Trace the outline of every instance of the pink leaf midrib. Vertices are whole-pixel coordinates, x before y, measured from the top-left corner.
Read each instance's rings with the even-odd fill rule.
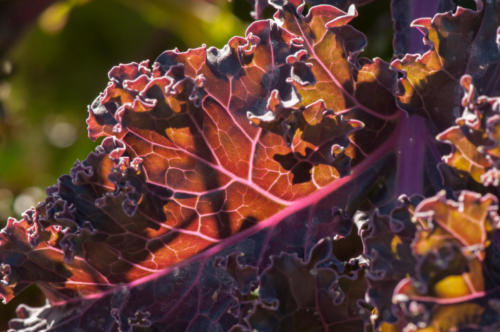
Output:
[[[264,229],[271,229],[283,220],[301,210],[323,199],[348,183],[356,179],[362,175],[379,160],[397,147],[397,139],[395,139],[399,134],[400,126],[398,126],[392,136],[385,141],[381,146],[372,153],[352,170],[351,174],[333,181],[324,187],[305,197],[295,201],[272,216],[243,231],[238,233],[219,243],[183,261],[168,267],[163,270],[135,280],[127,284],[117,285],[118,286],[134,287],[154,280],[169,273],[175,269],[181,268],[194,262],[201,259],[206,259],[213,256],[221,250],[239,242],[243,239],[248,237]],[[105,290],[105,291],[65,301],[54,303],[54,305],[61,305],[82,300],[96,300],[112,293],[115,289]]]

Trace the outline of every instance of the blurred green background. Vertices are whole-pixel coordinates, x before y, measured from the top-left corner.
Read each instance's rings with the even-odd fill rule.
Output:
[[[243,35],[246,27],[251,20],[250,13],[252,6],[245,0],[212,0],[71,0],[65,1],[43,0],[0,0],[0,226],[10,215],[19,218],[23,211],[45,198],[45,186],[53,185],[61,174],[68,172],[75,160],[84,158],[98,144],[88,139],[86,128],[87,106],[105,87],[108,81],[106,73],[113,65],[146,59],[154,60],[163,50],[177,47],[181,50],[202,45],[222,47],[232,35]],[[378,56],[390,61],[392,36],[389,0],[378,0],[359,9],[360,15],[352,24],[368,35],[369,45],[364,55],[370,57]],[[0,305],[0,330],[6,330],[8,318],[13,317],[15,308],[20,302],[39,306],[45,301],[36,287],[32,286],[6,306]],[[267,18],[272,14],[272,10],[267,10]]]

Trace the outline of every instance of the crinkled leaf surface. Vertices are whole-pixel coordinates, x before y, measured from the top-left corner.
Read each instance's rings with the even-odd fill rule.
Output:
[[[392,0],[391,12],[393,19],[393,27],[394,31],[393,42],[394,51],[395,55],[401,55],[418,52],[425,50],[425,46],[419,41],[423,38],[420,33],[411,27],[411,22],[417,18],[432,16],[436,13],[446,12],[447,11],[454,10],[456,6],[453,0],[440,0],[436,1],[432,0],[423,0],[418,2],[410,0]]]
[[[422,201],[418,196],[396,198],[401,194],[433,195],[443,186],[436,165],[441,159],[441,148],[434,139],[434,135],[452,125],[460,110],[460,77],[470,96],[473,84],[480,93],[496,93],[497,44],[496,35],[498,16],[495,2],[489,1],[475,11],[461,9],[415,23],[425,29],[433,47],[422,56],[408,55],[391,65],[401,73],[398,102],[395,95],[396,72],[380,59],[369,60],[357,57],[367,42],[362,34],[347,24],[357,15],[353,6],[346,11],[327,5],[313,6],[303,15],[303,4],[295,0],[272,5],[278,8],[273,20],[254,21],[243,37],[233,37],[225,47],[166,51],[151,64],[147,61],[116,66],[109,72],[109,84],[89,108],[88,128],[91,139],[104,138],[99,147],[48,190],[48,198],[17,221],[12,218],[0,235],[1,295],[7,301],[32,282],[42,287],[50,303],[41,308],[20,307],[11,327],[17,330],[169,330],[176,331],[319,330],[358,330],[368,325],[391,329],[433,326],[435,330],[495,324],[493,316],[498,272],[491,268],[498,259],[496,197],[463,191],[457,202],[446,200],[442,194]],[[465,157],[474,148],[489,161],[496,153],[494,125],[476,124],[483,141],[450,140]],[[481,99],[490,113],[497,112],[493,98]],[[449,166],[468,172],[459,156]],[[477,116],[491,124],[495,116]],[[464,319],[447,323],[458,312]]]
[[[462,91],[459,83],[463,74],[471,75],[473,83],[479,94],[498,94],[500,88],[497,73],[498,63],[500,56],[497,43],[497,28],[500,24],[500,10],[496,1],[477,1],[477,11],[460,7],[454,12],[437,14],[432,18],[421,18],[412,22],[412,26],[422,31],[425,35],[425,42],[430,45],[431,49],[423,54],[407,54],[401,59],[393,61],[392,66],[397,69],[405,71],[405,77],[400,80],[400,93],[399,100],[403,108],[413,113],[432,118],[434,126],[439,130],[443,130],[452,125],[456,117],[460,116]],[[439,94],[434,90],[439,88]]]
[[[474,192],[462,191],[457,202],[446,200],[443,193],[422,201],[415,210],[414,217],[418,220],[416,237],[412,245],[417,262],[415,269],[409,271],[410,278],[402,279],[394,291],[394,301],[401,306],[401,312],[407,320],[416,324],[421,321],[437,330],[449,330],[453,328],[459,328],[487,326],[494,329],[499,325],[496,301],[500,288],[497,268],[498,250],[497,238],[498,234],[498,202],[495,196],[489,194],[482,196]]]
[[[207,48],[164,52],[151,66],[146,62],[116,66],[110,72],[110,84],[90,107],[88,122],[90,138],[106,137],[99,148],[49,190],[49,198],[20,221],[12,221],[3,233],[4,297],[8,299],[30,282],[35,280],[46,292],[52,304],[88,309],[84,321],[74,315],[56,318],[54,329],[66,329],[72,326],[110,328],[125,325],[139,308],[148,313],[149,321],[179,328],[213,325],[226,328],[237,321],[231,313],[228,318],[217,317],[232,306],[231,279],[214,266],[214,257],[240,251],[245,253],[245,264],[254,266],[260,271],[272,263],[269,257],[283,253],[298,254],[305,259],[310,249],[324,236],[348,235],[350,227],[333,207],[353,209],[361,192],[370,187],[378,172],[359,178],[367,168],[382,168],[384,161],[376,161],[396,147],[397,122],[402,116],[392,93],[395,75],[382,60],[358,60],[357,55],[366,43],[363,35],[346,24],[356,15],[353,7],[347,13],[330,6],[312,7],[305,18],[297,4],[289,3],[279,10],[274,20],[257,21],[248,28],[245,38],[235,36],[223,49]],[[145,292],[145,287],[159,299],[140,304],[130,292]],[[110,301],[104,323],[92,316],[92,308],[103,308],[105,301]],[[32,266],[47,266],[35,276]],[[199,318],[193,317],[191,309],[198,307]],[[127,283],[123,296],[116,288]],[[338,314],[327,325],[344,318]],[[125,309],[128,297],[131,308]]]
[[[416,259],[412,253],[411,244],[415,237],[416,229],[411,220],[416,204],[421,200],[417,197],[410,199],[403,195],[399,205],[388,215],[360,213],[354,216],[354,220],[363,243],[363,255],[370,260],[367,272],[368,289],[366,293],[370,303],[376,308],[376,320],[377,324],[382,321],[394,323],[398,320],[392,299],[392,293],[397,284],[409,274],[412,268],[416,263]]]
[[[367,301],[375,306],[373,318],[379,321],[381,329],[396,330],[412,329],[418,331],[478,330],[483,328],[495,330],[499,326],[497,305],[500,287],[498,269],[498,199],[490,194],[483,195],[468,191],[461,191],[457,201],[446,199],[444,192],[423,200],[416,197],[411,199],[403,198],[401,206],[395,208],[389,216],[381,216],[376,214],[357,216],[357,224],[364,247],[364,256],[370,260],[367,277],[368,284]]]
[[[465,90],[465,94],[462,100],[464,111],[461,117],[456,120],[456,126],[452,126],[437,136],[438,139],[452,144],[453,149],[452,153],[444,157],[444,162],[457,171],[468,174],[473,180],[486,186],[499,186],[498,158],[500,157],[498,149],[498,128],[500,120],[499,113],[499,97],[477,96],[477,91],[473,84],[470,76],[464,76],[462,79],[462,84]]]
[[[338,8],[343,10],[347,10],[351,4],[359,7],[367,4],[375,0],[308,0],[304,2],[311,6],[322,5],[327,5],[334,6]],[[248,0],[253,5],[254,11],[251,13],[253,17],[257,19],[263,17],[264,10],[270,6],[276,5],[280,6],[285,2],[281,1],[255,0]]]

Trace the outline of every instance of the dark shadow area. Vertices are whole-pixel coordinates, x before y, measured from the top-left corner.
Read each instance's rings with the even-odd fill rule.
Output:
[[[8,326],[7,324],[9,320],[16,316],[16,309],[18,305],[23,304],[30,306],[37,307],[43,306],[46,300],[45,296],[39,288],[35,285],[31,285],[25,289],[18,295],[6,305],[0,304],[0,331],[8,331]]]
[[[477,8],[474,0],[453,0],[456,5],[462,7],[471,9],[476,10]]]
[[[310,162],[301,161],[302,158],[293,152],[286,155],[274,155],[273,159],[280,163],[283,168],[293,173],[292,184],[298,184],[310,181],[311,179],[311,170],[313,166]]]
[[[376,0],[371,3],[361,7],[357,7],[358,17],[352,20],[350,24],[358,30],[364,33],[367,37],[368,43],[365,51],[361,53],[361,56],[365,56],[369,58],[380,57],[386,61],[390,61],[393,53],[392,48],[392,21],[390,9],[390,0]]]

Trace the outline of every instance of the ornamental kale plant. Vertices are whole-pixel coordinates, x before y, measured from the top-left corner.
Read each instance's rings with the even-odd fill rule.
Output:
[[[0,234],[0,295],[6,303],[28,286],[36,283],[47,297],[47,304],[37,309],[21,305],[9,325],[15,331],[493,331],[500,329],[500,222],[497,209],[500,192],[500,53],[500,0],[476,0],[476,10],[457,7],[450,1],[392,1],[395,57],[391,63],[359,56],[367,42],[364,35],[348,24],[357,16],[356,7],[369,1],[256,0],[253,22],[242,37],[232,37],[222,49],[210,47],[165,51],[153,62],[122,64],[110,69],[108,85],[89,107],[87,121],[89,137],[102,143],[47,190],[48,198],[18,220],[10,219]],[[258,19],[269,5],[276,9],[272,19]],[[411,21],[422,35],[415,37],[408,26]],[[423,12],[434,17],[417,18]]]

